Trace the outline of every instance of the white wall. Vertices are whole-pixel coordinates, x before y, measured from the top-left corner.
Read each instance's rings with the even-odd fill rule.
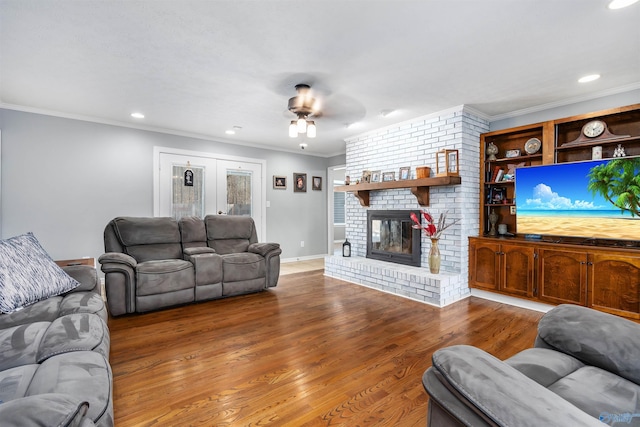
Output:
[[[340,161],[340,156],[330,159],[255,148],[167,134],[9,110],[0,109],[0,127],[2,131],[1,206],[1,236],[5,238],[32,231],[55,260],[85,256],[98,257],[104,250],[102,233],[107,222],[117,216],[153,216],[153,179],[152,168],[153,146],[160,146],[246,157],[265,159],[267,163],[266,197],[272,207],[267,208],[267,240],[281,243],[284,259],[327,254],[327,230],[326,185],[322,191],[312,191],[309,183],[308,193],[293,193],[292,174],[296,172],[308,173],[309,181],[312,176],[322,176],[325,184],[327,167],[333,161]],[[273,190],[272,175],[283,175],[289,178],[287,190]],[[305,241],[305,248],[300,247],[300,241]]]

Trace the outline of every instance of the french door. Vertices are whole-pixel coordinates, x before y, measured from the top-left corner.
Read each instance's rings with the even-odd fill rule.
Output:
[[[154,215],[172,217],[176,219],[186,216],[197,216],[201,218],[210,214],[251,216],[255,222],[259,240],[264,241],[264,214],[263,210],[264,186],[263,170],[264,160],[221,158],[213,154],[190,152],[171,149],[160,150],[157,146],[154,150],[154,162],[157,166],[154,176]]]

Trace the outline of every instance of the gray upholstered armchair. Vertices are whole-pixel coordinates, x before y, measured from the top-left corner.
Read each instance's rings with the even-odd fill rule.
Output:
[[[264,290],[277,284],[279,274],[281,249],[277,243],[258,243],[254,222],[250,217],[212,216],[202,219],[195,217],[182,218],[179,222],[171,218],[145,218],[119,217],[109,222],[104,231],[105,253],[98,259],[105,274],[105,285],[109,310],[113,316],[137,312],[144,312],[171,306]]]
[[[516,427],[561,426],[596,426],[615,425],[640,426],[640,325],[629,320],[576,305],[559,305],[544,315],[538,324],[538,334],[533,348],[527,349],[502,362],[479,348],[461,345],[443,348],[433,353],[433,366],[423,374],[423,384],[429,395],[428,426],[512,426]]]

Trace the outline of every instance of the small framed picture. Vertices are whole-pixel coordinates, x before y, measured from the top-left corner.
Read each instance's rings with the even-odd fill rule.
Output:
[[[322,189],[322,177],[317,176],[313,176],[312,179],[312,190],[321,191]]]
[[[293,174],[294,186],[294,192],[306,192],[307,190],[307,174],[305,173],[295,173]]]
[[[274,174],[273,179],[273,188],[276,189],[286,189],[286,177],[284,176],[275,176]]]
[[[399,179],[402,180],[406,180],[410,178],[410,167],[401,167],[399,171]]]
[[[375,171],[372,171],[371,174],[371,181],[369,182],[376,183],[380,182],[381,178],[381,171],[379,170]]]
[[[382,181],[385,182],[395,181],[395,172],[384,172],[382,175]]]
[[[506,198],[506,188],[497,187],[495,188],[494,188],[491,194],[492,199],[491,202],[493,204],[502,204]]]
[[[513,149],[511,150],[507,150],[505,153],[505,157],[507,158],[511,158],[518,157],[522,154],[521,153],[519,149]]]
[[[362,172],[362,176],[361,183],[367,183],[371,182],[371,171],[367,170],[365,170]]]

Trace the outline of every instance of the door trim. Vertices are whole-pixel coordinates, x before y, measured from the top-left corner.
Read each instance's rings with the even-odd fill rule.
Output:
[[[267,188],[266,171],[266,160],[221,154],[217,153],[206,152],[187,150],[167,147],[153,146],[153,217],[159,216],[160,208],[159,192],[160,190],[160,155],[164,154],[200,157],[217,160],[221,160],[236,161],[250,163],[256,163],[261,165],[262,196],[261,221],[260,227],[261,231],[258,237],[259,241],[266,242],[266,192]]]
[[[334,189],[333,180],[337,170],[344,170],[343,176],[346,172],[346,165],[335,165],[327,168],[327,181],[326,185],[327,191],[327,229],[328,233],[327,238],[327,254],[333,257],[334,253],[334,203]]]

